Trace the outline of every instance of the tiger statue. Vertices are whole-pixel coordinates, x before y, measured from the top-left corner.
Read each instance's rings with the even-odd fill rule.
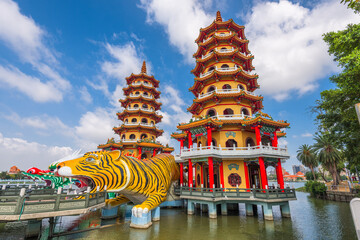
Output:
[[[120,151],[95,151],[86,153],[81,157],[71,160],[64,161],[57,164],[57,174],[60,176],[76,178],[85,183],[91,188],[90,192],[95,192],[98,188],[100,191],[105,189],[109,192],[121,193],[118,197],[106,200],[106,207],[112,207],[129,202],[136,204],[132,210],[133,216],[140,217],[158,206],[165,201],[172,182],[179,179],[179,169],[173,156],[169,154],[160,154],[148,159],[139,159],[134,157],[122,155]]]

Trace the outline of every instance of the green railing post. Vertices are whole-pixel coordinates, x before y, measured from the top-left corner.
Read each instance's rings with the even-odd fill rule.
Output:
[[[23,187],[20,191],[20,192],[17,202],[15,210],[15,214],[20,214],[24,204],[25,198],[25,193],[26,189],[24,188]]]
[[[96,202],[98,205],[99,201],[99,188],[101,187],[97,186],[96,193]]]
[[[62,191],[62,187],[59,187],[57,191],[57,194],[55,203],[54,210],[57,211],[59,210],[60,203]]]
[[[90,193],[90,187],[87,187],[85,199],[85,207],[88,208],[89,207]]]

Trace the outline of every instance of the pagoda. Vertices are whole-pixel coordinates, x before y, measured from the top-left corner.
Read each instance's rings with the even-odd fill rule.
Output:
[[[278,138],[287,135],[282,131],[290,125],[286,121],[275,121],[271,116],[262,112],[263,106],[263,97],[255,93],[259,86],[257,81],[259,76],[253,73],[254,68],[252,64],[254,57],[248,49],[249,40],[245,39],[244,26],[237,25],[233,20],[223,21],[220,12],[216,12],[216,19],[210,26],[200,29],[200,33],[196,41],[198,48],[193,56],[196,60],[195,68],[191,71],[195,77],[193,86],[189,89],[195,96],[192,104],[187,110],[193,115],[189,122],[181,123],[177,126],[178,131],[171,135],[180,142],[180,154],[178,160],[180,164],[180,186],[182,186],[182,193],[181,197],[197,203],[194,191],[208,192],[231,191],[243,192],[247,194],[255,189],[263,189],[262,194],[270,188],[279,189],[283,193],[284,185],[281,163],[290,157],[286,148],[278,147]],[[266,170],[270,165],[276,169],[277,177],[277,185],[269,186]],[[211,195],[213,199],[209,200],[209,204],[216,204],[216,195]],[[191,212],[192,204],[188,204],[188,212]],[[288,210],[288,205],[282,203],[283,208]],[[246,211],[250,212],[251,208],[247,205]],[[222,199],[218,204],[226,204]],[[217,213],[209,210],[209,215]],[[190,197],[188,197],[187,191],[191,192]],[[264,205],[267,209],[270,205]],[[199,203],[204,203],[203,199]],[[269,213],[265,211],[269,218]]]
[[[164,146],[160,143],[156,141],[157,137],[162,136],[163,130],[157,128],[156,124],[161,122],[162,116],[157,112],[161,109],[161,104],[158,100],[160,96],[160,91],[157,90],[160,82],[153,77],[147,74],[146,63],[144,60],[140,74],[131,74],[126,80],[128,86],[123,88],[125,99],[120,99],[119,101],[124,109],[122,112],[118,112],[117,115],[118,119],[122,121],[121,125],[113,128],[114,132],[120,136],[120,140],[117,142],[112,138],[108,140],[106,144],[102,144],[98,146],[99,149],[108,150],[121,150],[125,154],[143,159],[152,157],[159,153],[171,153],[174,149],[168,146]]]

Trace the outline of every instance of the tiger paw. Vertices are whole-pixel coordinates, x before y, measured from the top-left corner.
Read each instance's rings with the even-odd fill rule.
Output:
[[[143,215],[144,214],[145,214],[149,213],[149,209],[145,207],[146,208],[142,208],[141,205],[137,205],[133,207],[132,210],[132,214],[133,216],[141,218]]]

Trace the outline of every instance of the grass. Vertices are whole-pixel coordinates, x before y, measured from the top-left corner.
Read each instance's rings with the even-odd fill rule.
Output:
[[[308,192],[305,190],[305,186],[297,188],[294,190],[301,192]]]

